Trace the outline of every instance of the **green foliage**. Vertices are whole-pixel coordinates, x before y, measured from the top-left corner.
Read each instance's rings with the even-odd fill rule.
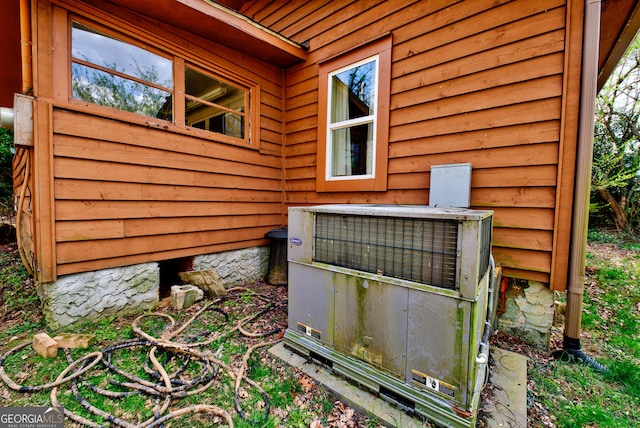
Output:
[[[19,334],[43,327],[43,321],[42,317],[35,317],[38,312],[39,300],[37,296],[35,288],[24,267],[19,260],[15,258],[13,253],[6,252],[0,253],[0,300],[2,304],[3,311],[12,314],[24,314],[22,317],[22,322],[11,326],[4,326],[0,332],[0,341],[4,340]]]
[[[614,361],[609,364],[608,371],[605,376],[608,381],[618,383],[624,386],[628,395],[639,397],[640,395],[640,370],[638,370],[638,364],[636,364],[631,361],[626,360],[624,361]]]
[[[640,42],[636,40],[622,59],[619,65],[598,95],[596,103],[596,115],[593,164],[591,185],[592,189],[590,209],[590,223],[603,226],[613,225],[620,231],[626,230],[636,234],[640,233],[640,134],[639,130],[640,119]]]
[[[0,127],[0,212],[6,212],[11,210],[13,205],[12,198],[13,189],[12,180],[12,161],[13,155],[12,151],[13,145],[13,133],[10,131]]]
[[[605,232],[599,229],[593,228],[588,229],[588,241],[596,243],[617,243],[618,241],[617,235]]]
[[[593,228],[589,228],[587,238],[589,242],[604,244],[612,244],[621,249],[632,250],[640,250],[640,240],[634,234],[627,232],[620,232],[614,233],[605,229]],[[591,254],[587,254],[587,258],[589,258]]]

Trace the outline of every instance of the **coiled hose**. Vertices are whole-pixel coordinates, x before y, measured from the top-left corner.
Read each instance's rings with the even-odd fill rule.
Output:
[[[222,331],[209,331],[192,335],[185,341],[177,341],[178,335],[186,330],[187,326],[209,309],[222,315],[222,325],[227,326],[229,318],[227,313],[213,305],[234,296],[209,302],[179,328],[175,329],[175,320],[169,315],[161,313],[144,314],[135,319],[131,326],[137,338],[117,342],[101,350],[91,352],[74,361],[69,350],[65,349],[68,365],[53,382],[34,386],[19,385],[7,374],[4,365],[8,357],[31,344],[26,342],[12,348],[0,357],[0,377],[12,390],[28,393],[51,389],[50,397],[52,406],[61,407],[58,399],[59,387],[69,382],[76,401],[89,412],[107,421],[109,425],[127,428],[147,428],[163,426],[164,422],[189,413],[207,413],[220,417],[230,428],[234,427],[231,415],[225,410],[214,405],[200,404],[167,412],[170,404],[173,400],[197,394],[211,387],[217,379],[217,374],[224,370],[235,384],[234,407],[238,415],[253,425],[262,425],[267,421],[270,411],[269,397],[260,385],[246,376],[250,356],[258,348],[273,345],[278,342],[282,328],[272,328],[264,332],[249,331],[245,326],[274,309],[285,309],[286,300],[281,304],[272,302],[257,293],[250,294],[269,303],[266,307],[251,315],[246,316]],[[150,418],[135,424],[108,413],[91,404],[80,392],[79,384],[96,393],[115,399],[123,398],[133,394],[143,394],[156,401]],[[210,350],[200,350],[205,346],[227,337],[236,331],[248,338],[254,338],[275,335],[275,339],[252,344],[244,354],[241,362],[233,367],[217,358]],[[147,361],[142,368],[153,380],[144,379],[120,368],[112,362],[112,355],[116,352],[134,349],[148,350]],[[257,419],[251,419],[243,409],[239,392],[243,381],[258,392],[264,404]],[[124,381],[111,379],[111,383],[128,391],[112,391],[93,384],[82,377],[95,367],[122,376]],[[140,326],[142,320],[147,317],[159,317],[167,321],[159,339],[144,331]],[[64,408],[64,414],[71,420],[88,427],[99,428],[104,426]],[[179,367],[170,375],[164,367],[169,359],[175,359]],[[190,378],[185,380],[184,371],[188,363],[194,364]],[[165,364],[161,363],[156,355],[162,351],[166,357]],[[240,288],[229,289],[249,291]]]

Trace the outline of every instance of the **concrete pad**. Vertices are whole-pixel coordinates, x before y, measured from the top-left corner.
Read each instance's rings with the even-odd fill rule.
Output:
[[[395,406],[370,393],[358,388],[353,384],[343,379],[338,378],[329,371],[319,365],[307,362],[306,358],[289,350],[280,342],[269,349],[269,354],[284,361],[290,365],[298,368],[324,386],[341,401],[363,414],[367,414],[375,418],[382,424],[388,427],[399,427],[408,428],[425,426],[419,420],[410,416]]]
[[[485,427],[490,428],[508,427],[515,428],[527,428],[527,357],[519,354],[497,348],[491,348],[491,353],[496,365],[490,371],[491,382],[494,386],[494,397],[483,405],[483,411],[487,414]]]
[[[482,411],[487,414],[485,428],[527,428],[526,390],[527,382],[527,358],[519,354],[496,348],[491,348],[491,352],[496,364],[490,374],[491,380],[494,386],[494,396],[490,403],[481,403]],[[317,364],[309,362],[306,358],[290,350],[281,342],[269,349],[269,354],[301,370],[306,374],[322,384],[340,400],[360,412],[375,418],[382,424],[388,427],[401,427],[405,428],[426,426],[420,420],[412,417],[395,406],[345,380],[334,375],[328,370]]]

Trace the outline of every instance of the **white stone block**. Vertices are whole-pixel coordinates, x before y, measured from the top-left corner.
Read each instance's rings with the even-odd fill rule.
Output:
[[[201,289],[193,285],[187,284],[189,285],[176,285],[171,287],[171,305],[177,309],[180,310],[191,306],[203,298],[204,294]]]

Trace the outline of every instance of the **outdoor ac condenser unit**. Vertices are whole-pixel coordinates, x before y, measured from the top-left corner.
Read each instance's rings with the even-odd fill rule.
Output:
[[[357,205],[348,204],[289,208],[288,256],[289,316],[284,345],[330,366],[332,370],[354,380],[400,405],[445,426],[469,427],[475,424],[480,393],[487,373],[488,335],[487,310],[492,269],[491,244],[493,212],[456,208],[437,208],[425,206]]]

